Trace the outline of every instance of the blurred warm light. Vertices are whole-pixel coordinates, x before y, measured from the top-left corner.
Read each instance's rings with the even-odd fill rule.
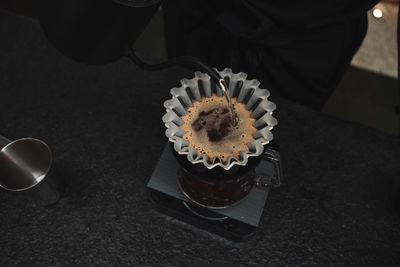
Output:
[[[377,8],[373,9],[373,13],[372,11],[374,17],[376,18],[380,18],[383,17],[383,13],[381,9]]]

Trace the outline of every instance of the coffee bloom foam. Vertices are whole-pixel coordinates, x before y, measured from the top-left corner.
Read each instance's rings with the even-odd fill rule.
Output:
[[[226,80],[229,87],[229,93],[232,98],[237,98],[237,101],[246,105],[246,109],[251,110],[251,117],[256,120],[253,125],[257,130],[253,135],[255,140],[247,144],[248,150],[244,150],[240,152],[238,157],[230,157],[226,160],[216,157],[211,161],[207,155],[199,153],[195,148],[188,147],[189,143],[183,138],[185,131],[180,127],[183,125],[182,116],[187,115],[186,108],[193,106],[193,101],[201,101],[201,97],[210,97],[214,94],[218,96],[223,96],[223,92],[211,79],[209,75],[199,72],[195,72],[195,77],[191,79],[182,79],[180,87],[171,89],[172,98],[163,102],[167,112],[162,119],[166,127],[165,135],[170,141],[174,143],[174,148],[177,153],[181,155],[187,155],[187,159],[194,164],[201,163],[209,169],[219,166],[227,170],[236,165],[246,166],[249,157],[259,156],[263,151],[263,145],[268,144],[273,138],[271,131],[277,124],[277,120],[271,115],[276,108],[274,103],[268,100],[270,93],[268,90],[259,88],[260,82],[257,80],[247,80],[247,74],[242,72],[233,74],[231,69],[227,68],[222,71],[215,70]]]

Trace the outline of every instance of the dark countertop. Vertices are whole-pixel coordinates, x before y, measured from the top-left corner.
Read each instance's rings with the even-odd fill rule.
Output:
[[[169,95],[169,89],[188,74],[179,68],[152,73],[142,71],[125,59],[102,67],[87,66],[70,61],[58,53],[45,39],[38,22],[0,10],[0,133],[11,139],[31,136],[44,140],[52,149],[55,159],[54,165],[57,171],[67,178],[70,184],[64,197],[53,207],[37,207],[20,195],[0,190],[0,266],[21,265],[49,266],[56,265],[191,265],[195,266],[252,265],[374,265],[391,266],[400,265],[400,215],[395,206],[395,199],[400,187],[400,140],[362,126],[337,120],[282,99],[272,98],[278,105],[277,116],[280,125],[273,131],[281,147],[285,180],[282,188],[272,190],[265,209],[258,236],[247,242],[238,244],[213,236],[155,212],[145,187],[166,141],[161,117],[164,111],[162,104]]]

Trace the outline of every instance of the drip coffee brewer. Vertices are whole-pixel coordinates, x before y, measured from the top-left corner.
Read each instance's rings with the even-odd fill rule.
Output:
[[[190,80],[183,80],[181,87],[171,89],[172,98],[166,101],[164,105],[167,111],[163,118],[166,128],[166,136],[174,145],[175,157],[179,162],[183,170],[179,176],[180,186],[187,197],[197,204],[209,208],[224,208],[232,205],[244,198],[256,183],[261,183],[261,175],[257,175],[253,170],[261,161],[264,148],[273,138],[271,131],[278,121],[271,115],[277,106],[268,100],[269,91],[258,87],[260,83],[256,80],[247,80],[246,73],[233,73],[229,68],[217,73],[230,83],[229,97],[233,100],[228,104],[233,104],[236,118],[234,123],[228,111],[227,104],[223,96],[225,92],[214,84],[207,74],[196,72],[194,78]],[[280,167],[277,163],[275,168],[279,171]]]
[[[182,79],[180,87],[171,89],[172,98],[164,102],[166,113],[162,119],[166,127],[166,136],[170,142],[148,184],[149,188],[156,192],[159,208],[163,211],[197,226],[241,242],[252,235],[257,228],[270,187],[279,186],[282,176],[279,153],[276,146],[272,144],[273,137],[271,131],[278,121],[271,115],[277,106],[268,100],[269,91],[260,88],[258,80],[247,80],[246,73],[234,73],[229,69],[217,72],[231,88],[228,92],[234,107],[237,118],[236,123],[226,123],[231,117],[228,111],[228,104],[225,100],[224,91],[215,84],[207,74],[196,72],[193,80]],[[167,196],[179,199],[173,202]],[[171,167],[171,158],[176,160]],[[232,128],[228,132],[225,128]]]

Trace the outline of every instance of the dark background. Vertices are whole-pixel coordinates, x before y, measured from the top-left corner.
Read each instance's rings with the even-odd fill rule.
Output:
[[[375,128],[387,133],[398,136],[400,127],[399,123],[400,121],[399,116],[395,114],[395,109],[399,99],[397,82],[394,78],[361,69],[354,67],[350,67],[346,72],[342,80],[333,93],[323,108],[322,112],[341,119],[359,123]],[[167,59],[163,25],[163,16],[160,10],[154,17],[140,38],[134,45],[135,49],[143,54],[147,60],[160,61]],[[0,6],[13,12],[37,19],[39,15],[39,0],[4,0],[0,2]],[[390,8],[396,8],[393,4]]]
[[[37,206],[22,194],[16,194],[0,190],[0,266],[22,265],[49,266],[94,265],[175,266],[235,266],[296,265],[319,266],[332,265],[355,266],[400,266],[399,167],[400,139],[364,126],[339,120],[275,96],[270,97],[279,106],[275,114],[279,123],[273,132],[281,147],[285,180],[281,188],[272,191],[265,208],[257,236],[248,242],[240,244],[230,242],[155,212],[145,186],[166,142],[161,117],[165,111],[161,104],[169,97],[169,90],[183,77],[191,77],[179,67],[155,74],[143,71],[126,59],[100,67],[79,64],[64,57],[48,43],[37,21],[0,9],[0,87],[1,93],[0,118],[1,134],[13,140],[29,136],[44,140],[52,149],[54,156],[54,171],[68,180],[69,186],[64,196],[55,206],[46,208]],[[150,97],[152,101],[143,101]]]

